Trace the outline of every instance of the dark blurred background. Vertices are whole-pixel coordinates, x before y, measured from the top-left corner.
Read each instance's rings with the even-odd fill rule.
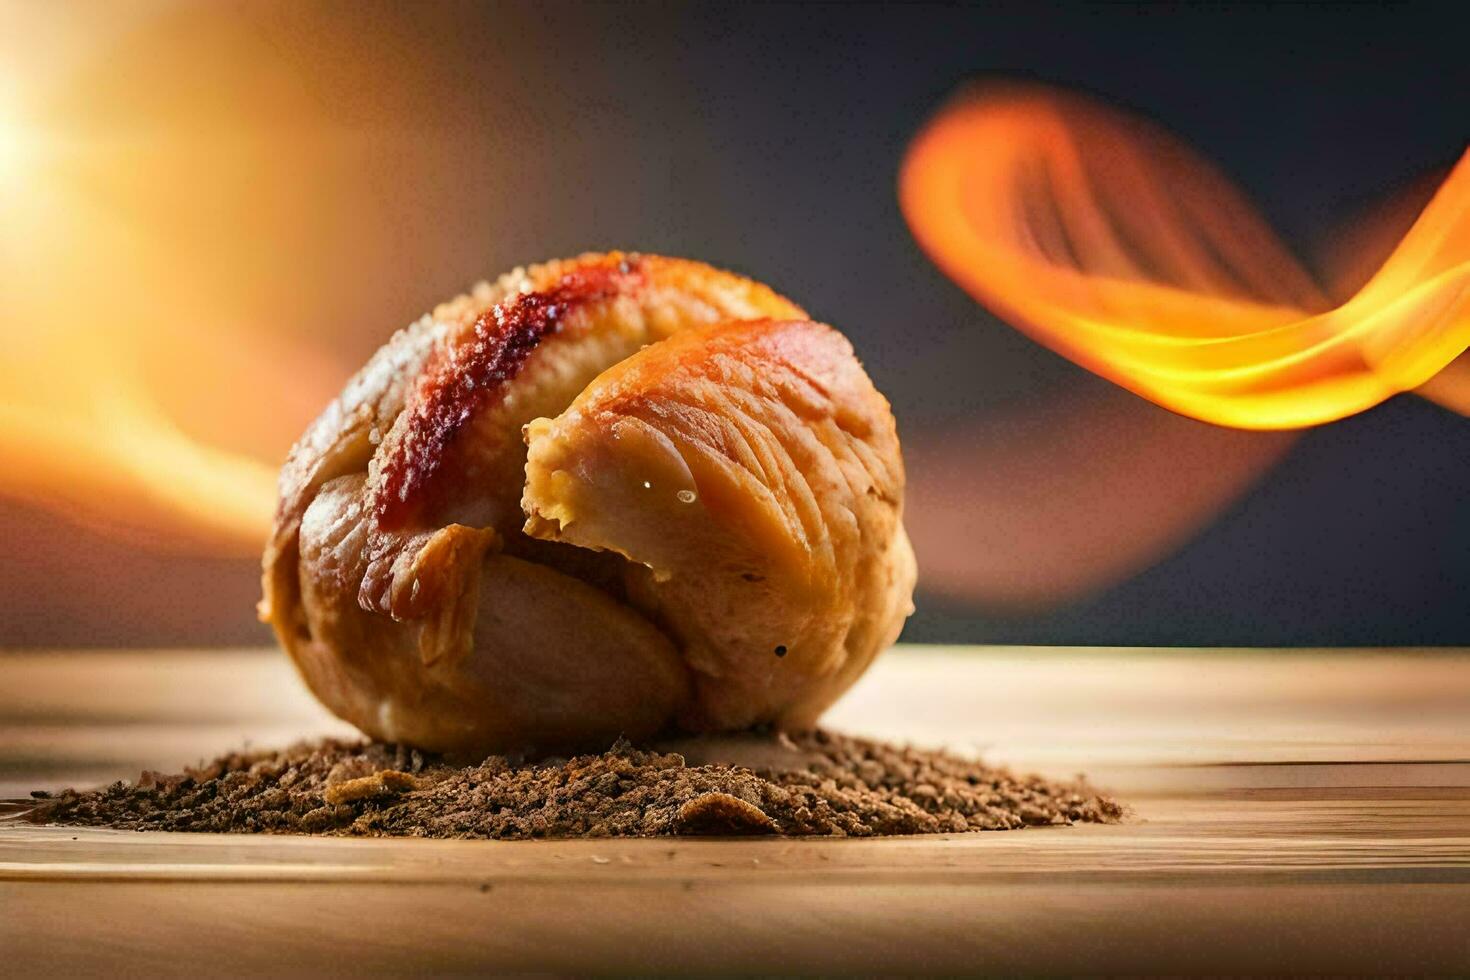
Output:
[[[1452,6],[1242,7],[1023,4],[966,6],[217,3],[12,9],[6,13],[14,126],[48,133],[77,156],[70,168],[37,168],[27,180],[64,182],[126,230],[102,245],[80,218],[43,242],[7,231],[0,280],[17,303],[0,326],[12,338],[49,329],[47,315],[136,338],[166,329],[197,339],[228,328],[268,351],[250,364],[168,343],[144,345],[144,375],[209,371],[210,383],[166,386],[182,427],[274,465],[313,411],[390,332],[474,281],[530,261],[616,246],[695,257],[763,279],[846,332],[895,410],[906,445],[939,444],[970,421],[1111,387],[992,317],[938,271],[914,245],[896,205],[895,170],[913,133],[956,86],[975,76],[1020,76],[1078,87],[1163,122],[1234,176],[1309,264],[1358,213],[1465,150],[1470,73],[1461,18]],[[1408,395],[1359,416],[1309,431],[1215,520],[1142,572],[1090,594],[1020,611],[963,599],[924,579],[906,640],[1005,643],[1247,645],[1470,644],[1470,421]],[[167,542],[59,515],[37,492],[0,503],[0,646],[257,643],[268,638],[252,617],[257,569],[246,550]],[[226,401],[245,422],[212,421],[202,408]],[[36,189],[15,177],[5,193],[30,196]]]

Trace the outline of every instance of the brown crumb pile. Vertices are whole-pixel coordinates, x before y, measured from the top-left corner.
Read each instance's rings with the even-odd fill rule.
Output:
[[[279,752],[236,753],[174,777],[146,771],[135,784],[118,783],[99,791],[40,794],[31,821],[145,830],[510,839],[557,837],[766,834],[842,836],[943,833],[1119,820],[1120,804],[1076,785],[1015,776],[945,752],[898,747],[823,731],[807,735],[766,737],[752,766],[716,762],[694,766],[676,752],[641,750],[621,741],[603,754],[527,762],[496,756],[463,768],[404,747],[335,741],[299,745]]]

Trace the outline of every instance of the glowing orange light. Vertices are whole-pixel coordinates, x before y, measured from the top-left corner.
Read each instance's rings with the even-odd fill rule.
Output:
[[[1177,139],[1146,122],[1076,95],[1030,85],[968,91],[942,109],[914,140],[902,168],[899,193],[903,212],[918,242],[940,267],[977,299],[1040,341],[1106,378],[1181,414],[1241,428],[1291,428],[1327,422],[1368,408],[1393,395],[1426,384],[1470,346],[1470,153],[1463,158],[1391,256],[1354,296],[1334,308],[1234,185]],[[1467,404],[1454,371],[1437,380],[1431,395],[1451,406]]]
[[[340,380],[340,373],[303,342],[285,343],[253,325],[238,298],[259,286],[248,281],[228,295],[200,280],[200,266],[239,269],[247,236],[191,234],[189,223],[210,220],[229,164],[259,159],[232,129],[222,135],[68,112],[54,108],[70,81],[40,53],[6,60],[0,123],[0,337],[0,496],[37,504],[153,547],[242,556],[256,556],[271,526],[276,468],[292,437]],[[39,6],[15,14],[49,38],[65,38],[76,65],[92,65],[91,48],[103,49],[135,21],[160,9],[51,18]],[[279,182],[252,175],[256,211],[280,197]]]

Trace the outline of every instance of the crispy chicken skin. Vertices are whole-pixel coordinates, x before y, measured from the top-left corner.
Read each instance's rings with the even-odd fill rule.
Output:
[[[904,476],[893,418],[844,339],[762,285],[690,261],[612,252],[534,266],[480,286],[394,336],[302,437],[282,470],[275,530],[265,552],[261,610],[314,693],[333,711],[375,738],[459,753],[566,750],[669,730],[722,731],[763,723],[808,727],[896,637],[910,609],[915,565],[901,522]]]

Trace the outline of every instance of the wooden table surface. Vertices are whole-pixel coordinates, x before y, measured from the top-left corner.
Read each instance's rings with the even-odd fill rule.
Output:
[[[152,975],[540,972],[1227,972],[1470,973],[1470,655],[1463,651],[1158,651],[905,647],[890,653],[826,719],[832,728],[972,752],[1019,768],[1061,776],[1085,772],[1134,807],[1124,825],[877,840],[394,841],[136,833],[36,827],[0,817],[0,961],[6,975]],[[266,746],[342,729],[307,697],[280,655],[267,651],[0,654],[0,797],[134,776],[143,768],[170,770],[246,742]]]

